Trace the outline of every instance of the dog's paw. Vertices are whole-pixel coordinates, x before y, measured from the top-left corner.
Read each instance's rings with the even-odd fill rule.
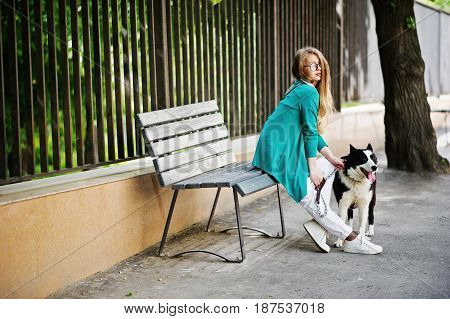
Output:
[[[366,236],[373,237],[374,235],[374,227],[373,225],[369,225],[369,228],[367,232],[366,231]]]
[[[338,248],[342,247],[343,241],[340,239],[338,239],[334,244],[333,246],[337,248]]]

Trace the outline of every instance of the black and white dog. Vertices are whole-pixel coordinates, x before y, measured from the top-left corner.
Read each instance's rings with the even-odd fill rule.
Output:
[[[358,207],[360,224],[359,232],[368,236],[374,236],[374,208],[376,200],[376,183],[377,159],[370,143],[366,149],[357,149],[350,145],[350,153],[342,158],[345,162],[345,166],[343,170],[336,172],[335,178],[333,184],[333,188],[339,208],[338,211],[340,217],[345,221],[348,219],[348,224],[353,228],[353,210]],[[343,241],[339,239],[335,242],[335,247],[341,247]],[[369,223],[369,227],[366,233],[367,220]]]

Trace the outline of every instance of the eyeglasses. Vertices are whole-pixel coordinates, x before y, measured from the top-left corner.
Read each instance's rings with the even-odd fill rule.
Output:
[[[312,64],[304,66],[304,67],[308,67],[312,70],[310,71],[317,71],[318,69],[322,70],[321,66],[319,64],[315,63],[310,63]]]

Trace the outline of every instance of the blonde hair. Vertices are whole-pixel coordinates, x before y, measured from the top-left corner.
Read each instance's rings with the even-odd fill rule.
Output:
[[[303,71],[305,65],[306,65],[308,56],[312,54],[317,55],[321,69],[321,80],[315,85],[319,93],[318,124],[317,126],[319,133],[324,133],[323,132],[327,125],[328,116],[335,110],[334,106],[333,97],[331,91],[331,81],[329,64],[321,52],[315,48],[306,46],[298,50],[295,55],[292,66],[292,73],[295,78],[299,80],[301,79],[305,79],[309,80]]]

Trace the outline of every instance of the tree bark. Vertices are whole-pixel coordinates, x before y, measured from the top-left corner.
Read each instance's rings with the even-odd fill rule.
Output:
[[[417,172],[423,170],[435,172],[449,172],[449,162],[437,153],[436,137],[431,121],[430,114],[430,107],[427,101],[427,95],[424,82],[424,75],[425,65],[422,57],[416,27],[407,27],[407,19],[415,21],[413,6],[414,0],[371,0],[374,9],[376,20],[376,28],[385,92],[385,115],[384,119],[386,140],[385,147],[388,163],[388,167]]]

